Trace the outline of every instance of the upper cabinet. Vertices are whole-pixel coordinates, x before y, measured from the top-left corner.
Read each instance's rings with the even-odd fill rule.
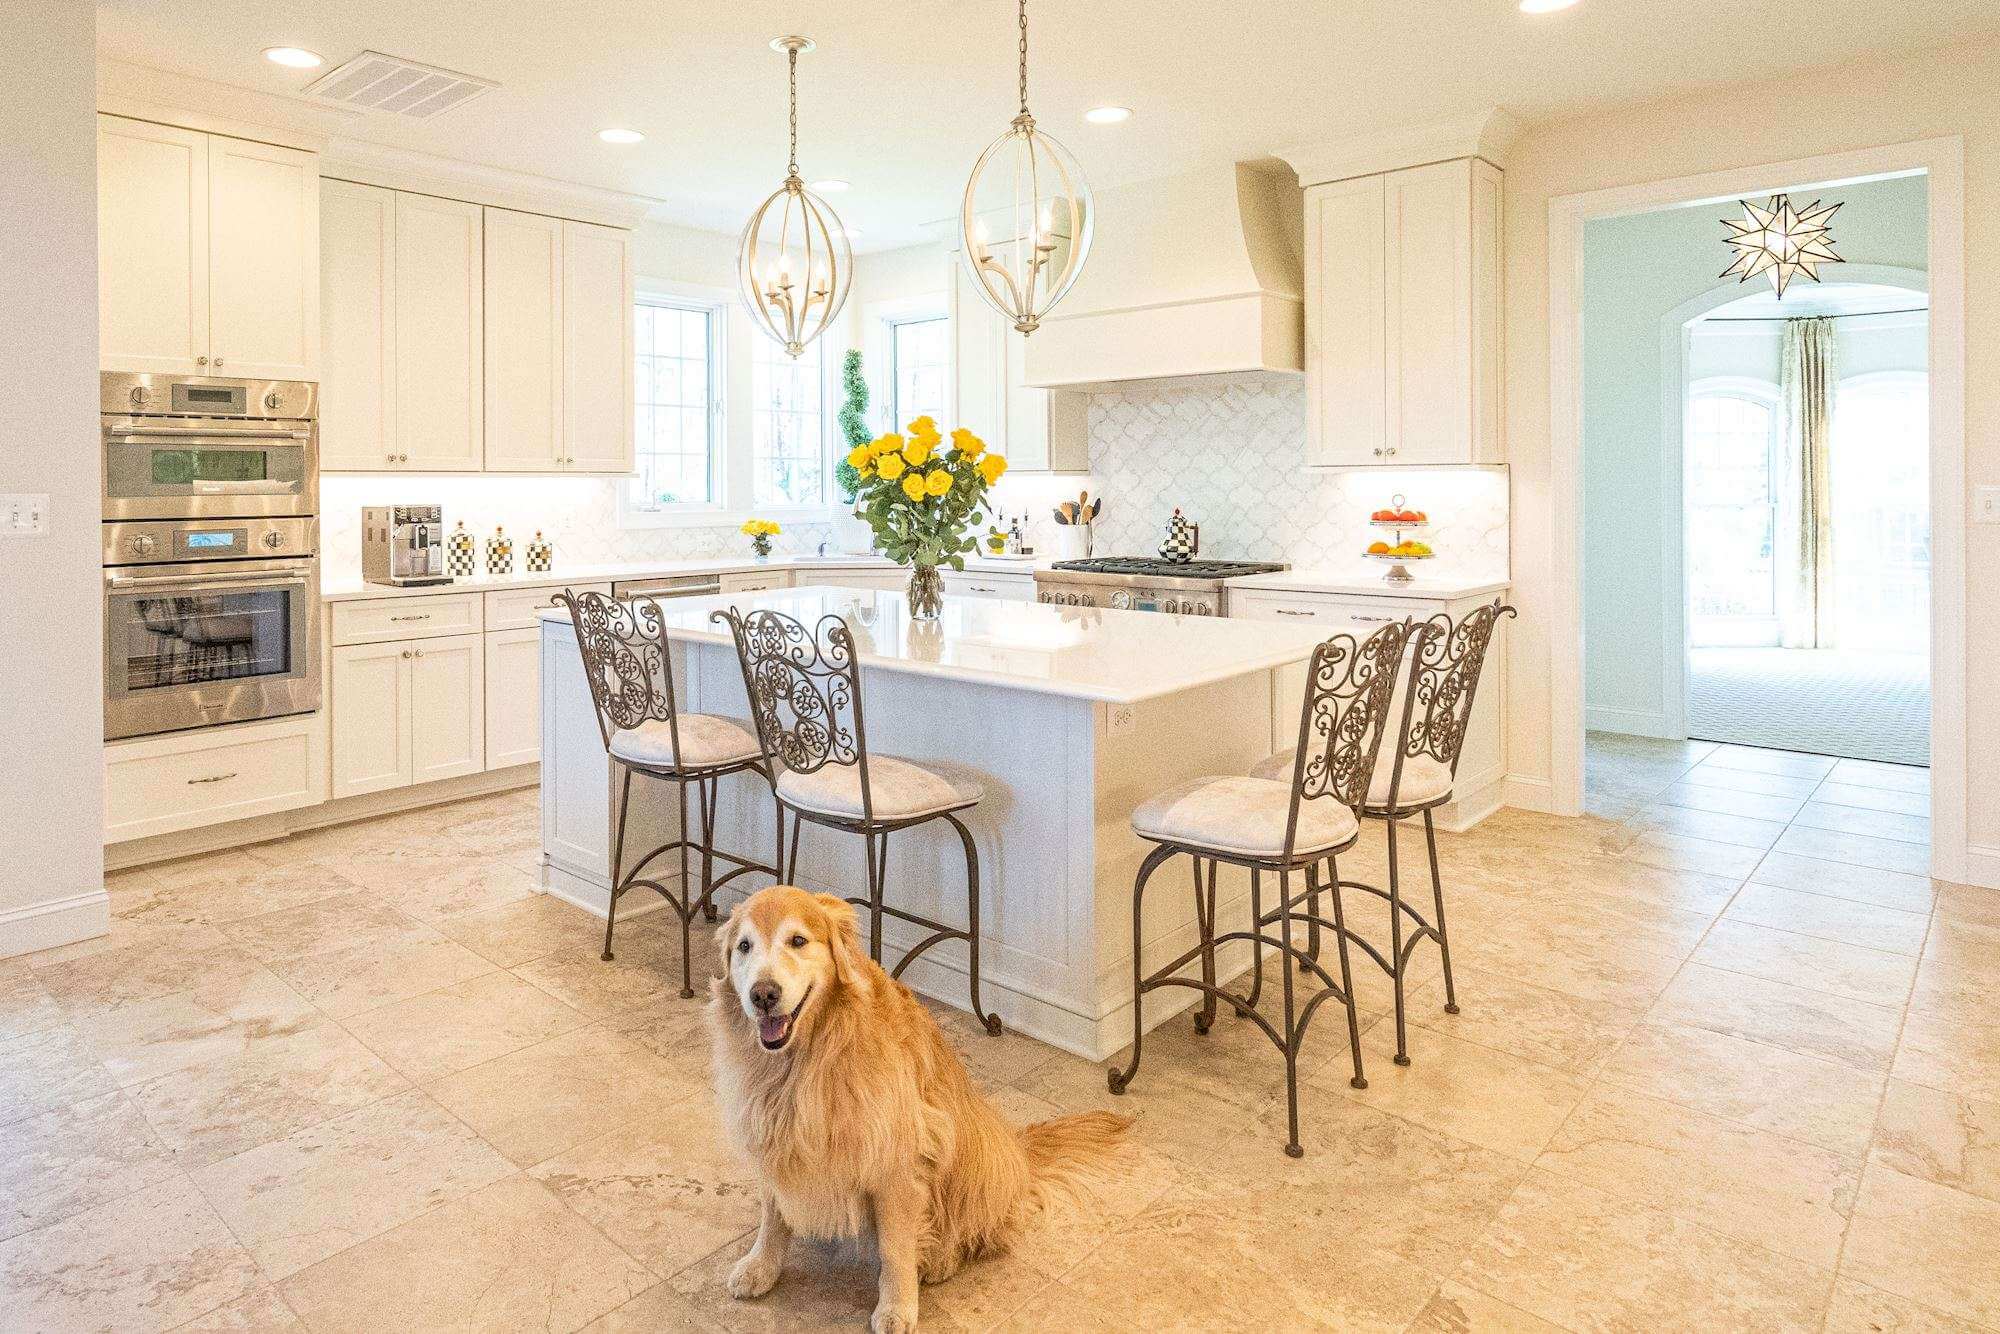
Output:
[[[627,473],[633,467],[630,233],[621,229],[354,183],[328,181],[324,207],[327,366],[323,386],[322,468],[331,471]]]
[[[1501,462],[1501,171],[1481,158],[1462,158],[1309,186],[1305,197],[1306,367],[1308,398],[1308,462],[1314,466],[1488,464]]]
[[[317,379],[320,348],[320,211],[317,155],[300,150],[114,116],[99,115],[99,216],[101,364],[104,370],[282,379]]]
[[[1088,471],[1086,395],[1038,388],[1026,384],[1025,341],[982,297],[953,254],[951,318],[956,405],[953,425],[967,427],[1008,459],[1010,471],[1024,473],[1080,473]]]

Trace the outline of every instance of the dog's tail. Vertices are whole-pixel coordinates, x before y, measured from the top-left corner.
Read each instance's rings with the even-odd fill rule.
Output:
[[[1018,1133],[1027,1157],[1035,1195],[1044,1198],[1053,1192],[1071,1193],[1110,1171],[1124,1152],[1133,1118],[1105,1111],[1094,1111],[1060,1117],[1022,1127]]]

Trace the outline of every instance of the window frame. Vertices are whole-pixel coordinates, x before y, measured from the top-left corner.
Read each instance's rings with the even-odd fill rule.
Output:
[[[728,302],[709,289],[697,289],[677,284],[649,283],[636,285],[631,305],[635,328],[640,307],[668,308],[706,315],[709,341],[707,410],[708,414],[710,498],[706,501],[654,506],[640,505],[633,496],[637,476],[619,488],[619,516],[621,528],[671,527],[689,523],[720,523],[726,521],[729,421],[727,397],[728,373]],[[636,409],[638,391],[635,377],[634,456],[635,470],[643,447],[636,437],[638,416]]]
[[[836,425],[832,399],[833,369],[844,350],[828,330],[810,346],[818,360],[819,440],[821,495],[817,502],[761,503],[755,499],[758,463],[756,433],[758,414],[765,411],[756,401],[754,391],[757,349],[766,344],[776,349],[776,356],[784,356],[783,349],[760,331],[753,331],[747,413],[745,497],[750,507],[744,512],[759,517],[792,517],[808,522],[833,512],[832,496],[838,491],[831,474],[835,455],[831,442]]]
[[[911,313],[885,319],[886,330],[888,398],[889,419],[893,424],[910,421],[915,414],[906,412],[900,400],[901,385],[900,336],[905,327],[933,324],[942,325],[943,357],[939,364],[943,379],[943,401],[937,409],[941,421],[949,417],[952,385],[952,331],[949,313],[944,311]]]
[[[1683,550],[1690,553],[1695,549],[1694,518],[1697,507],[1691,500],[1695,454],[1693,423],[1695,406],[1704,399],[1733,399],[1754,403],[1770,413],[1765,466],[1771,527],[1774,543],[1777,534],[1779,499],[1778,480],[1784,436],[1782,394],[1779,385],[1755,376],[1737,375],[1705,376],[1687,385],[1683,413]],[[1779,560],[1774,547],[1772,563],[1772,613],[1767,616],[1752,614],[1725,616],[1698,614],[1693,604],[1693,559],[1684,557],[1683,582],[1685,586],[1687,629],[1690,646],[1708,646],[1695,632],[1698,622],[1729,622],[1748,630],[1768,624],[1772,646],[1779,641]]]
[[[940,418],[940,425],[949,425],[957,419],[957,332],[948,289],[907,297],[885,299],[868,303],[863,310],[864,370],[870,389],[870,418],[878,432],[901,430],[902,424],[896,418],[897,395],[894,373],[894,328],[899,324],[923,322],[943,318],[947,323],[944,370],[946,418]]]

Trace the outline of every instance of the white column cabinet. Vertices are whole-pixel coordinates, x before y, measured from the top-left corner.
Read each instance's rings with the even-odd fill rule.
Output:
[[[395,329],[396,465],[416,472],[479,471],[483,461],[483,268],[482,211],[478,206],[424,195],[398,193],[396,203]]]
[[[1306,191],[1306,223],[1308,463],[1318,466],[1476,464],[1500,462],[1500,302],[1501,172],[1480,158],[1463,158],[1370,176],[1313,185]]]
[[[562,447],[558,462],[565,472],[630,473],[634,467],[633,416],[634,411],[631,235],[625,230],[573,221],[561,222],[562,364]]]
[[[329,178],[321,183],[322,379],[320,399],[321,465],[324,470],[368,470],[393,464],[396,438],[396,194],[393,190]]]
[[[317,155],[306,151],[113,116],[99,116],[100,353],[102,369],[173,374],[211,374],[250,378],[317,379],[320,337],[319,180]]]
[[[488,207],[484,209],[485,468],[490,471],[551,472],[564,454],[564,222],[540,215]]]

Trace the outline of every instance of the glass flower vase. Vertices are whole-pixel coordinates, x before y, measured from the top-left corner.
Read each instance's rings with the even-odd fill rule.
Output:
[[[938,567],[924,564],[917,564],[912,566],[907,592],[911,618],[920,621],[935,621],[941,616],[944,580]]]

